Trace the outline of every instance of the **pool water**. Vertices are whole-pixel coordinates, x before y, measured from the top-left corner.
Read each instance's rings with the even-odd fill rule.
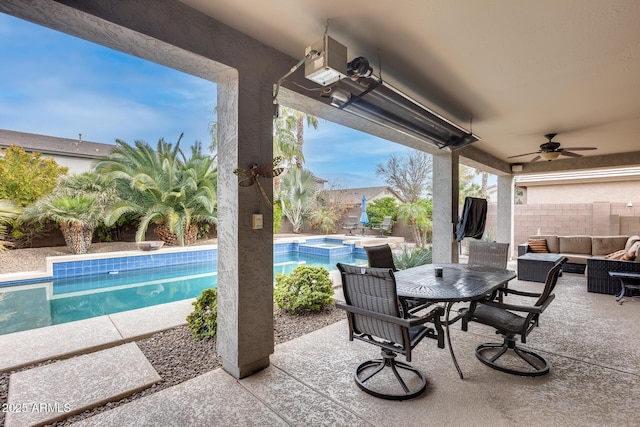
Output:
[[[182,265],[134,270],[89,276],[83,276],[25,285],[0,288],[0,335],[130,310],[197,297],[204,289],[217,287],[217,265],[210,263],[191,263]],[[335,270],[337,262],[365,265],[366,259],[351,255],[337,258],[331,258],[302,254],[293,252],[276,256],[274,260],[274,276],[279,273],[290,274],[298,265],[321,266],[329,270]]]

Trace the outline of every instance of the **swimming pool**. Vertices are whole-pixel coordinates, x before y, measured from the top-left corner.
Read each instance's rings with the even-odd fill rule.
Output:
[[[0,335],[15,332],[146,307],[196,297],[205,289],[217,286],[217,264],[213,262],[197,262],[188,264],[161,266],[131,270],[111,270],[105,273],[66,277],[54,280],[0,288]],[[274,259],[274,276],[279,273],[288,274],[299,265],[321,266],[333,271],[337,262],[352,263],[360,265],[366,264],[366,258],[358,254],[328,258],[320,256],[290,252],[275,254]]]

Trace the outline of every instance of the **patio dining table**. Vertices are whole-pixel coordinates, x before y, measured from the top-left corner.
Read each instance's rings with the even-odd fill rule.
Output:
[[[453,362],[462,380],[463,374],[456,359],[451,343],[449,325],[460,319],[461,315],[450,318],[451,307],[456,303],[482,300],[498,288],[506,286],[508,282],[516,277],[516,272],[509,270],[487,266],[459,264],[427,264],[420,266],[398,271],[394,273],[396,281],[397,294],[399,298],[418,298],[433,303],[446,303],[445,318],[445,327],[447,342]],[[435,268],[442,268],[442,277],[436,277]]]

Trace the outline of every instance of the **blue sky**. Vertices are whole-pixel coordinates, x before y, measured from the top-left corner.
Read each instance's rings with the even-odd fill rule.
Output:
[[[208,129],[214,118],[215,84],[183,73],[6,15],[0,14],[0,124],[0,129],[5,129],[75,139],[81,132],[83,140],[113,144],[117,138],[129,142],[143,140],[154,146],[160,136],[173,143],[184,131],[183,145],[199,140],[207,147],[210,139]],[[411,149],[320,119],[318,129],[305,128],[305,165],[319,177],[345,188],[385,185],[383,180],[375,174],[376,165],[385,162],[391,154],[403,155]]]

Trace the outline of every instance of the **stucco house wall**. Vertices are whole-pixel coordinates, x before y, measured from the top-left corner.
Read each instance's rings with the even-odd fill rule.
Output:
[[[527,195],[526,199],[528,204],[565,204],[568,200],[572,203],[592,203],[595,201],[606,201],[614,203],[626,203],[640,195],[640,179],[636,180],[611,182],[593,182],[581,184],[565,184],[528,186],[526,191]]]
[[[82,140],[80,135],[78,139],[72,139],[55,137],[8,130],[0,130],[0,148],[8,148],[11,144],[20,147],[26,151],[31,153],[36,152],[41,153],[43,157],[50,158],[57,162],[59,165],[68,167],[70,174],[90,171],[93,167],[95,161],[102,157],[108,155],[115,146],[114,145],[91,142]]]

